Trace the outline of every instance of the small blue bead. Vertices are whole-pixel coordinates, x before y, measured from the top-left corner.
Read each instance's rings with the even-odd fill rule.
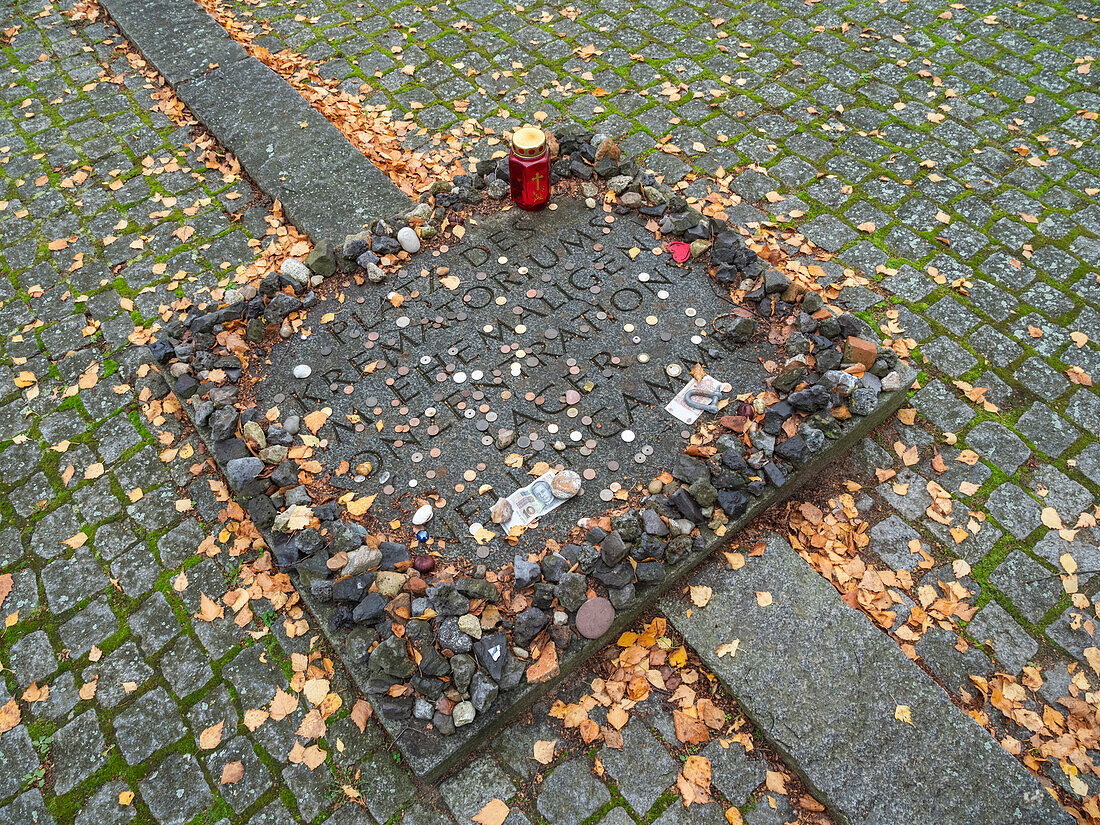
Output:
[[[429,536],[427,530],[422,530],[417,533],[416,539],[422,544],[428,540]]]

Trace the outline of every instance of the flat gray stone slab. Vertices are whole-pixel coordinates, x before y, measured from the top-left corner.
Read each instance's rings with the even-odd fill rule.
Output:
[[[174,87],[186,80],[190,80],[212,71],[216,67],[223,67],[248,59],[247,53],[198,3],[169,0],[143,0],[137,3],[126,0],[112,0],[103,4],[125,36],[136,45],[168,83]]]
[[[670,597],[660,604],[674,626],[727,687],[768,740],[830,810],[838,823],[881,825],[1031,823],[1069,823],[1073,821],[1036,779],[980,726],[951,703],[946,693],[904,655],[896,644],[853,609],[779,537],[771,537],[763,556],[752,558],[737,572],[717,562],[698,574],[691,583],[713,587],[711,604],[686,616],[689,605]],[[716,647],[740,639],[735,656],[717,657]],[[912,726],[894,718],[898,704],[911,708]],[[759,607],[757,592],[771,593],[772,605]]]
[[[685,428],[663,410],[696,362],[740,393],[764,387],[759,359],[776,357],[774,345],[753,342],[737,347],[702,332],[732,308],[699,264],[676,267],[648,253],[654,238],[630,217],[608,223],[607,214],[562,201],[558,210],[540,214],[537,222],[510,212],[483,218],[461,244],[392,276],[384,287],[343,284],[343,301],[323,300],[307,316],[315,331],[304,340],[280,342],[264,357],[265,371],[247,388],[258,410],[276,406],[286,415],[329,410],[316,433],[325,449],[318,456],[330,484],[358,496],[376,495],[370,515],[384,523],[435,490],[436,515],[427,527],[433,537],[446,539],[446,557],[498,566],[550,536],[560,537],[580,519],[609,511],[615,484],[630,488],[673,466],[686,444]],[[639,582],[600,639],[571,641],[558,657],[559,675],[546,682],[505,687],[495,702],[449,736],[419,717],[405,722],[383,702],[364,653],[364,634],[335,619],[337,607],[307,564],[290,572],[303,600],[403,754],[407,765],[426,782],[438,779],[629,626],[666,591],[748,523],[846,453],[899,408],[907,390],[883,393],[869,416],[853,416],[812,459],[754,492],[743,515],[728,522],[724,539],[702,526],[698,544],[663,566],[663,579]],[[584,474],[586,492],[541,519],[515,546],[480,545],[470,539],[472,527],[487,523],[494,496],[476,494],[483,483],[504,494],[529,481],[529,475],[509,469],[492,432],[510,424],[528,467],[537,459],[569,466]],[[900,386],[910,387],[916,372],[899,364]],[[301,363],[312,367],[306,379],[291,377]],[[405,298],[397,307],[387,298],[392,290]],[[193,591],[202,564],[190,570]],[[670,362],[681,366],[680,375],[669,375]],[[368,369],[381,358],[387,370]],[[385,415],[381,434],[373,425]],[[369,460],[372,472],[357,470]]]
[[[196,118],[239,160],[248,176],[271,197],[280,201],[293,224],[316,240],[338,241],[373,221],[407,211],[413,203],[284,79],[250,56],[193,0],[108,0],[103,4],[126,36],[157,69]]]
[[[339,292],[309,309],[305,324],[314,334],[273,344],[254,391],[257,407],[302,416],[327,408],[332,413],[316,435],[328,443],[322,459],[331,468],[345,461],[349,471],[329,478],[332,485],[360,496],[377,495],[370,513],[380,523],[406,518],[428,494],[440,494],[428,531],[453,554],[503,567],[516,554],[543,548],[547,527],[567,531],[579,518],[606,510],[616,483],[628,489],[661,473],[684,447],[686,427],[663,408],[689,380],[695,363],[732,387],[731,396],[758,391],[767,378],[760,361],[780,359],[774,346],[759,340],[736,346],[715,335],[712,320],[733,310],[726,291],[698,265],[678,266],[669,255],[653,256],[654,237],[635,217],[623,216],[608,224],[604,213],[564,196],[556,209],[531,216],[517,209],[480,219],[475,233],[436,258],[418,257],[381,287],[348,279]],[[479,523],[500,534],[489,513],[497,496],[506,496],[534,480],[527,472],[539,461],[572,469],[584,477],[582,493],[548,514],[515,547],[496,541],[479,547],[473,536]],[[512,430],[514,443],[502,448],[496,441],[500,429]],[[504,460],[510,453],[525,456],[524,466],[510,467]],[[303,363],[312,369],[308,379],[294,378],[294,370]],[[396,308],[387,296],[392,290],[406,299]],[[373,468],[366,477],[355,470],[366,462]],[[483,484],[493,485],[492,495],[478,494]]]

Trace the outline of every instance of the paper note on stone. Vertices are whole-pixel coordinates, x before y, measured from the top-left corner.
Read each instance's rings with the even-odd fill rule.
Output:
[[[506,500],[511,507],[511,517],[502,525],[506,531],[518,527],[525,527],[538,518],[553,511],[567,500],[556,496],[552,486],[556,471],[548,470],[528,485],[511,493]]]
[[[705,404],[709,402],[711,393],[723,391],[724,385],[711,375],[704,374],[701,380],[693,378],[665,405],[665,410],[684,424],[691,425],[697,421],[702,414],[703,410],[690,407],[687,400],[693,393],[697,404]]]

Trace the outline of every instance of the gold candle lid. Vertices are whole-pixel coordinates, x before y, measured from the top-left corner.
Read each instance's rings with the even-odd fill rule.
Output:
[[[518,157],[533,158],[538,157],[544,152],[546,143],[543,131],[535,127],[526,126],[518,129],[512,135],[512,149]]]

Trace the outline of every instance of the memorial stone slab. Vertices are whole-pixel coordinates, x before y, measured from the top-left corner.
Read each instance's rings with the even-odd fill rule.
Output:
[[[770,372],[806,343],[804,335],[781,354],[777,336],[757,327],[751,303],[739,305],[699,261],[676,262],[642,217],[589,208],[565,195],[550,209],[533,216],[509,209],[466,218],[463,242],[426,249],[390,274],[335,273],[309,293],[271,292],[255,307],[270,324],[254,342],[244,373],[229,386],[213,386],[186,405],[223,469],[233,459],[258,454],[236,488],[309,608],[414,772],[428,782],[439,778],[633,622],[643,609],[751,521],[846,452],[897,409],[916,373],[899,363],[894,390],[856,389],[850,422],[816,416],[804,435],[775,436],[791,416],[821,412],[832,403],[824,381],[801,390],[795,367],[783,392],[791,400],[762,409]],[[763,430],[753,424],[751,466],[730,447],[740,442],[733,433],[717,440],[722,466],[683,453],[700,422],[689,406],[728,416],[732,432],[763,415]],[[480,627],[471,601],[494,602],[512,581],[511,564],[540,608]],[[618,514],[604,531],[588,520],[636,504],[646,488],[671,521]],[[408,624],[423,660],[416,674],[400,636],[388,634],[391,618],[419,616],[430,604],[432,612]],[[546,631],[560,652],[538,673],[524,648]],[[831,324],[830,336],[852,348],[861,323],[848,314]],[[506,530],[499,500],[512,494],[525,530]],[[459,700],[436,700],[437,676],[453,669]],[[403,573],[410,564],[430,581],[423,599]],[[692,378],[722,389],[683,402]],[[527,564],[579,526],[572,546]],[[607,613],[597,625],[576,612],[587,602]],[[787,278],[778,273],[770,288],[779,313]],[[842,348],[832,341],[822,355],[841,363]],[[172,360],[170,344],[157,341],[158,359]],[[413,691],[396,696],[389,688],[408,679]],[[328,538],[297,520],[319,519]],[[663,496],[654,493],[654,480],[673,480]],[[859,392],[872,397],[863,412],[854,408]],[[385,538],[376,548],[366,534]]]
[[[331,476],[330,483],[359,497],[378,494],[370,513],[381,522],[409,518],[424,500],[437,502],[427,530],[453,553],[502,566],[528,547],[480,545],[474,537],[480,527],[494,528],[489,511],[496,499],[532,482],[529,470],[541,462],[574,470],[582,477],[582,493],[539,520],[542,526],[570,526],[579,518],[603,511],[619,491],[650,480],[683,448],[688,428],[663,409],[699,365],[737,394],[758,391],[766,377],[760,361],[776,355],[767,344],[736,346],[715,334],[714,320],[733,311],[727,292],[696,266],[675,264],[668,254],[654,255],[655,237],[632,216],[616,219],[566,198],[557,210],[530,216],[513,209],[481,221],[465,242],[434,257],[419,256],[384,287],[351,283],[311,309],[304,325],[310,337],[274,344],[254,392],[258,409],[278,407],[284,417],[331,410],[317,434],[327,446],[325,461],[332,469],[346,461],[347,472]],[[292,377],[302,363],[312,368],[307,380]],[[524,456],[524,466],[509,466],[511,454]],[[533,491],[550,499],[552,492],[545,484]]]

